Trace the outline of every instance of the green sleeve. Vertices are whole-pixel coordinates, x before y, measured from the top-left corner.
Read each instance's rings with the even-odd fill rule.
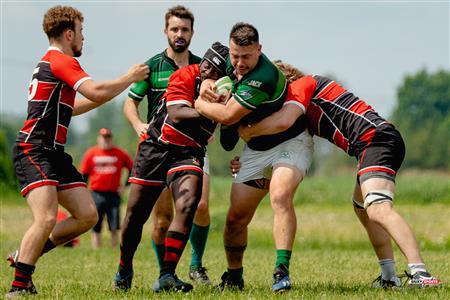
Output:
[[[265,101],[270,98],[269,94],[261,90],[244,84],[240,84],[237,88],[233,94],[234,99],[239,103],[246,108],[250,110],[254,110]]]
[[[133,84],[128,93],[128,97],[129,97],[134,100],[138,101],[142,101],[147,92],[147,91],[149,87],[150,86],[148,81],[146,80],[144,80]]]

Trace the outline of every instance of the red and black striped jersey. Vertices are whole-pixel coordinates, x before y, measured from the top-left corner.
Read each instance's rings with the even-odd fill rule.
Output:
[[[285,104],[292,103],[300,106],[306,112],[308,121],[308,128],[310,133],[325,138],[342,149],[350,155],[354,156],[361,149],[371,140],[375,132],[375,128],[387,122],[374,111],[372,107],[335,82],[325,77],[314,75],[307,75],[291,83],[288,88],[288,93]]]
[[[65,54],[59,49],[55,47],[49,47],[48,51],[42,58],[34,69],[28,92],[28,107],[27,118],[17,137],[17,142],[33,144],[38,144],[52,148],[56,148],[63,147],[66,143],[68,128],[72,115],[76,92],[78,88],[82,83],[90,78],[88,74],[82,69],[78,61],[73,57]]]
[[[172,74],[169,80],[167,90],[162,98],[157,111],[151,120],[148,133],[153,138],[165,144],[169,144],[178,146],[199,148],[207,145],[208,141],[213,134],[217,124],[211,120],[202,116],[192,119],[188,119],[175,123],[170,119],[167,113],[167,107],[173,105],[184,105],[194,109],[194,101],[198,96],[201,82],[199,64],[194,64],[179,69]]]

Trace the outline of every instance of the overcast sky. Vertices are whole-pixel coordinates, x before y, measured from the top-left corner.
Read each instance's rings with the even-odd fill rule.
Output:
[[[82,66],[95,80],[111,79],[124,73],[131,64],[144,61],[165,48],[166,40],[163,35],[165,11],[170,7],[180,3],[186,6],[195,14],[194,35],[190,49],[200,57],[214,40],[228,43],[228,34],[233,24],[239,21],[249,22],[258,28],[263,51],[270,59],[281,59],[311,74],[331,74],[357,95],[369,103],[384,116],[388,117],[395,105],[397,88],[405,75],[414,73],[423,67],[432,72],[441,69],[449,69],[449,1],[176,1],[7,1],[1,0],[1,112],[9,114],[25,114],[27,105],[27,88],[33,68],[48,48],[48,41],[42,30],[42,18],[47,9],[57,4],[71,5],[82,11],[85,17],[84,28],[85,41],[83,55],[79,59]],[[74,122],[80,127],[82,119]]]

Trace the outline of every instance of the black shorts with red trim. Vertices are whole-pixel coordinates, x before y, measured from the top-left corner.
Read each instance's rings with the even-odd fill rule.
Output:
[[[46,185],[51,185],[56,186],[58,191],[78,187],[86,187],[86,183],[83,181],[82,176],[72,164],[73,161],[71,156],[62,150],[57,150],[39,145],[24,143],[15,143],[13,150],[13,161],[16,175],[18,179],[22,196],[26,196],[28,192],[35,188]]]
[[[357,177],[359,183],[373,177],[380,177],[395,181],[395,177],[404,159],[405,153],[405,144],[400,134],[392,124],[386,123],[379,126],[374,130],[372,138],[368,142],[360,151],[357,151],[358,165],[358,170]]]
[[[159,143],[149,137],[139,143],[137,152],[132,170],[128,182],[148,186],[169,186],[171,182],[180,177],[189,174],[193,174],[200,177],[203,177],[203,169],[205,152],[204,148],[181,147]]]

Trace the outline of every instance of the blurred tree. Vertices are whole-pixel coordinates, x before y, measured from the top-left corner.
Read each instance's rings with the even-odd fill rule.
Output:
[[[449,159],[450,155],[450,72],[447,70],[440,70],[435,73],[430,74],[424,69],[419,71],[415,74],[406,76],[397,93],[398,97],[398,102],[393,114],[393,121],[399,129],[406,143],[407,148],[405,162],[405,167],[427,168],[440,169],[448,169],[450,165]]]

